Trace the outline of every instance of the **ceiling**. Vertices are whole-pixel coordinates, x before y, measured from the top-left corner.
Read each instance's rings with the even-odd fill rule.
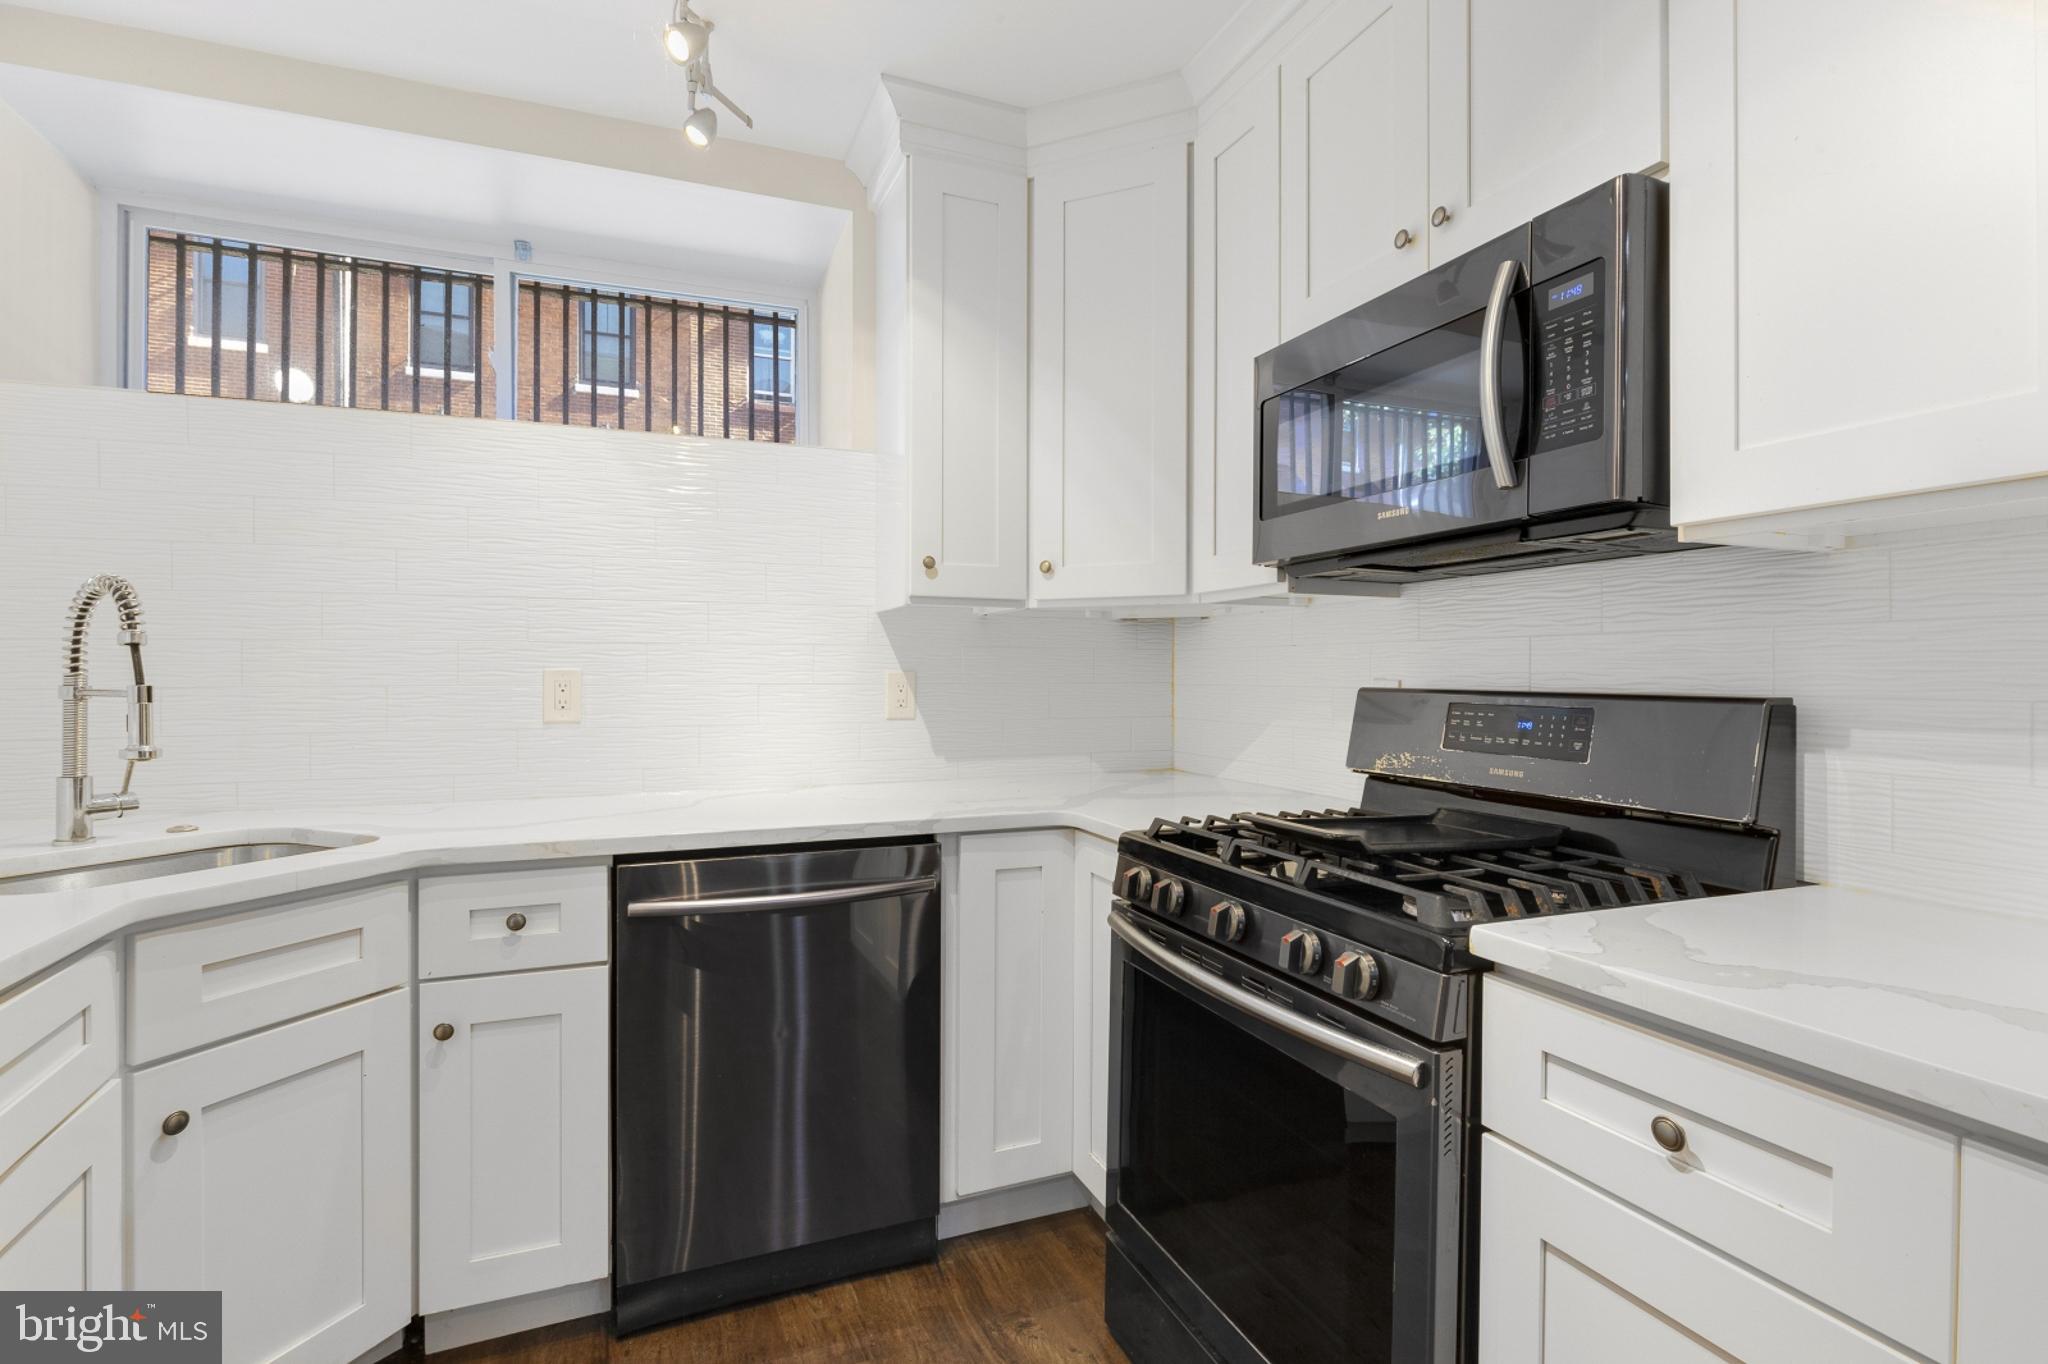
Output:
[[[1243,0],[725,0],[702,0],[697,11],[717,24],[712,51],[716,83],[757,121],[750,135],[732,118],[721,119],[721,134],[840,159],[883,72],[1022,108],[1092,93],[1179,71]],[[341,7],[302,0],[22,0],[31,7],[474,91],[658,124],[680,123],[685,108],[682,75],[661,53],[657,34],[669,16],[669,0],[353,0]]]
[[[374,242],[408,239],[502,256],[515,236],[534,242],[540,267],[568,256],[638,264],[717,297],[762,287],[801,296],[813,290],[850,218],[844,210],[698,184],[0,63],[0,98],[33,124],[86,179],[128,202],[174,209],[197,198],[213,211],[247,214],[251,224],[359,228]]]

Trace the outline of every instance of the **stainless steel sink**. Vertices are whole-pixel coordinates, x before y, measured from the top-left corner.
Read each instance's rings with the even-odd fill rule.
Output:
[[[70,891],[238,865],[330,850],[333,844],[270,841],[236,843],[56,869],[0,878],[0,895]]]

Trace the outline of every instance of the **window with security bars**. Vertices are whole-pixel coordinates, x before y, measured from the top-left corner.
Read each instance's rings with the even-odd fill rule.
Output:
[[[793,442],[797,439],[797,318],[793,312],[520,279],[517,286],[518,380],[513,410],[517,419],[751,440]]]
[[[146,387],[155,392],[482,417],[495,415],[495,384],[487,358],[492,328],[492,280],[484,275],[154,229],[147,242]]]

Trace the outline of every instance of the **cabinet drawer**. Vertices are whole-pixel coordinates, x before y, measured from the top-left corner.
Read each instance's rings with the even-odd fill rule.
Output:
[[[607,958],[609,875],[605,866],[579,866],[427,877],[419,881],[419,972],[422,979],[605,962]]]
[[[1492,977],[1485,981],[1482,1094],[1486,1127],[1878,1332],[1939,1361],[1949,1358],[1958,1155],[1957,1140],[1613,1018]],[[1679,1149],[1665,1150],[1651,1126],[1661,1116],[1678,1127],[1659,1125]]]
[[[392,884],[138,934],[133,938],[130,971],[129,1060],[136,1064],[317,1011],[403,983],[409,977],[409,886]]]
[[[114,1075],[117,1066],[118,970],[114,947],[102,948],[0,999],[0,1170],[8,1169]]]
[[[1493,1135],[1483,1138],[1478,1364],[1792,1364],[1909,1364],[1910,1356]]]

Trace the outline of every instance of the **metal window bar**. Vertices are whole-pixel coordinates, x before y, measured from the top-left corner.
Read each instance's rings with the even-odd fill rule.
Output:
[[[311,397],[314,405],[392,407],[390,314],[399,301],[392,276],[402,276],[416,288],[420,268],[361,258],[155,229],[148,231],[146,345],[150,369],[144,384],[153,390],[293,403],[293,366],[306,339],[296,311],[305,304],[299,269],[313,271]],[[428,275],[446,281],[448,316],[442,340],[445,379],[441,412],[465,416],[453,401],[453,290],[464,289],[473,350],[490,297],[490,277],[453,271],[427,270]],[[380,356],[374,397],[365,393],[363,284],[374,279],[381,286],[375,333]],[[240,393],[227,387],[225,308],[236,307],[244,352]],[[243,266],[245,297],[235,304],[226,291],[225,270]],[[481,371],[474,374],[468,415],[486,416]],[[203,387],[195,384],[192,373],[195,345],[208,348]],[[256,355],[259,333],[274,330],[266,357]],[[275,394],[258,378],[275,379]]]
[[[517,305],[521,324],[533,328],[526,419],[548,421],[547,402],[560,402],[560,422],[599,426],[602,399],[617,399],[610,413],[623,430],[631,420],[634,395],[626,390],[638,378],[643,432],[657,427],[656,343],[668,345],[667,425],[676,433],[707,434],[707,408],[717,403],[708,433],[726,438],[781,442],[793,439],[797,411],[793,385],[797,319],[774,311],[670,297],[614,293],[578,285],[520,279]],[[560,364],[557,374],[548,374],[542,343],[549,306],[559,307]],[[772,333],[770,356],[756,356],[755,328]],[[616,347],[616,369],[602,373],[601,341]],[[600,309],[616,304],[616,318],[607,318]],[[600,392],[609,382],[618,385],[613,395]]]

